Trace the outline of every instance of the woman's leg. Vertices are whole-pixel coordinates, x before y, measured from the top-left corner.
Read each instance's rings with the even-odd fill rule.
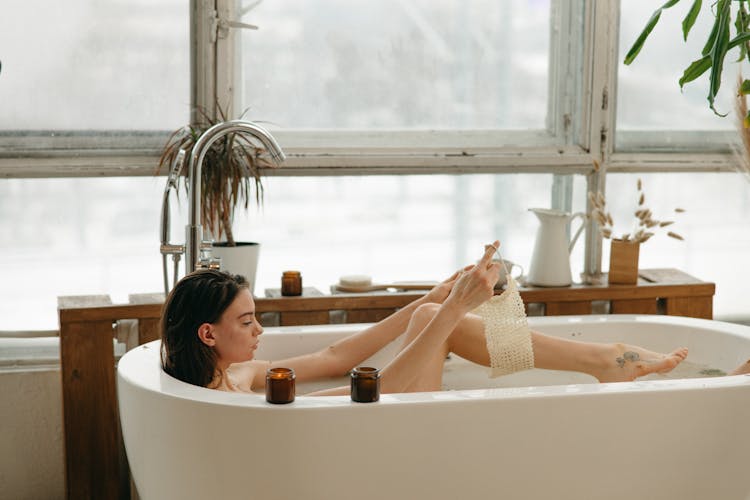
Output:
[[[549,336],[532,330],[532,344],[534,355],[534,366],[540,368],[583,372],[594,376],[601,382],[628,381],[655,372],[668,372],[687,357],[687,349],[680,348],[668,354],[655,353],[635,346],[618,343],[612,344],[583,342]],[[485,366],[490,366],[489,355],[487,351],[483,320],[478,316],[470,314],[463,319],[448,339],[448,348],[459,356]]]
[[[383,386],[386,378],[388,378],[388,388],[383,392],[421,392],[442,390],[442,378],[444,361],[449,351],[447,343],[443,342],[439,347],[422,358],[419,372],[412,380],[403,380],[396,362],[391,362],[381,370]],[[407,348],[418,336],[424,332],[426,326],[433,318],[439,308],[439,304],[428,303],[421,305],[413,312],[406,330],[403,343],[399,352]]]
[[[554,337],[531,331],[535,368],[574,371],[590,374],[602,382],[630,381],[652,373],[663,373],[671,370],[687,357],[687,348],[679,348],[667,354],[658,353],[636,346],[619,343],[606,343],[584,342]],[[452,352],[479,365],[490,366],[482,318],[473,314],[466,314],[452,330],[446,341],[422,356],[418,373],[408,380],[400,376],[399,363],[392,361],[382,371],[384,392],[412,392],[441,390],[443,367],[447,353]],[[439,308],[438,304],[425,304],[418,307],[413,313],[407,328],[402,351],[411,345],[425,330],[427,324],[433,319]]]
[[[667,354],[650,351],[637,346],[620,343],[605,344],[584,342],[549,336],[536,332],[532,332],[532,341],[534,348],[536,367],[560,370],[572,370],[587,373],[595,377],[601,382],[629,381],[648,374],[669,372],[687,357],[688,352],[687,348],[679,348]]]
[[[426,303],[419,306],[413,311],[408,323],[404,336],[404,340],[396,357],[381,369],[381,393],[423,392],[438,391],[442,389],[442,378],[444,361],[449,351],[447,342],[443,341],[430,349],[421,349],[418,357],[419,370],[404,370],[405,363],[413,361],[414,357],[408,360],[400,356],[406,349],[413,345],[421,335],[427,335],[426,328],[436,315],[440,305],[433,303]],[[349,386],[316,391],[307,395],[321,396],[349,394]]]

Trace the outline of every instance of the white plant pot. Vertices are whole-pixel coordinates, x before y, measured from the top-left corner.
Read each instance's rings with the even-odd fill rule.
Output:
[[[243,276],[248,280],[250,292],[254,293],[254,287],[260,248],[260,244],[255,242],[237,242],[235,247],[228,247],[225,242],[213,243],[212,252],[212,256],[221,258],[221,270],[234,274],[238,274]]]

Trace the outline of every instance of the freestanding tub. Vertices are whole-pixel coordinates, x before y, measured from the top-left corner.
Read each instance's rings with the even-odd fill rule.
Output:
[[[453,356],[446,365],[445,392],[382,395],[379,403],[352,403],[349,397],[299,397],[290,405],[268,405],[263,395],[233,394],[187,385],[163,373],[159,364],[159,341],[130,350],[118,363],[118,393],[124,441],[135,484],[142,499],[277,499],[281,500],[448,499],[750,499],[750,375],[670,379],[659,375],[635,382],[600,384],[584,374],[534,370],[488,380],[487,371]],[[589,341],[622,341],[665,352],[682,345],[689,347],[693,368],[730,370],[750,356],[750,328],[721,322],[666,316],[610,316],[530,318],[532,328],[552,335]],[[267,328],[256,356],[260,359],[276,359],[317,349],[363,325]],[[366,363],[380,367],[396,347],[394,343]],[[321,385],[298,387],[298,394]],[[341,384],[344,378],[323,385]]]

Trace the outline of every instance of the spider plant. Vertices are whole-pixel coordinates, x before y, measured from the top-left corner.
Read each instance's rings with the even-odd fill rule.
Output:
[[[261,168],[271,165],[260,156],[265,149],[256,145],[246,136],[241,133],[234,132],[221,137],[207,150],[201,171],[201,215],[202,223],[217,239],[226,236],[227,246],[237,246],[231,226],[236,208],[241,207],[247,210],[253,192],[256,205],[261,206],[263,199],[263,186],[261,178]],[[157,173],[168,168],[174,161],[180,150],[185,150],[188,155],[201,135],[208,129],[216,124],[227,120],[226,113],[217,105],[217,118],[210,117],[203,109],[199,109],[200,121],[181,128],[172,133],[164,146],[159,162]],[[183,186],[187,192],[187,161],[180,174],[183,178]],[[240,117],[245,116],[246,110]]]

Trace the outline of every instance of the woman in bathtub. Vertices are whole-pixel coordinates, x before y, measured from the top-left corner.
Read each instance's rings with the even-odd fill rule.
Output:
[[[318,352],[287,359],[270,361],[254,360],[254,354],[263,330],[255,315],[255,303],[244,278],[212,270],[200,270],[186,276],[177,283],[165,302],[161,322],[163,368],[169,374],[188,383],[226,391],[263,392],[266,371],[269,367],[282,366],[294,369],[298,382],[342,376],[405,332],[403,345],[399,352],[381,371],[381,393],[440,391],[444,360],[450,352],[487,367],[491,363],[483,318],[471,312],[492,298],[500,270],[492,258],[499,245],[497,241],[487,246],[479,263],[458,272],[423,296],[378,323],[339,341]],[[516,369],[535,367],[588,373],[602,382],[628,381],[650,373],[669,371],[687,357],[687,349],[680,348],[668,354],[655,353],[635,346],[581,342],[547,336],[537,332],[530,332],[529,353],[530,364]],[[316,392],[310,395],[346,395],[350,390],[348,386]]]

